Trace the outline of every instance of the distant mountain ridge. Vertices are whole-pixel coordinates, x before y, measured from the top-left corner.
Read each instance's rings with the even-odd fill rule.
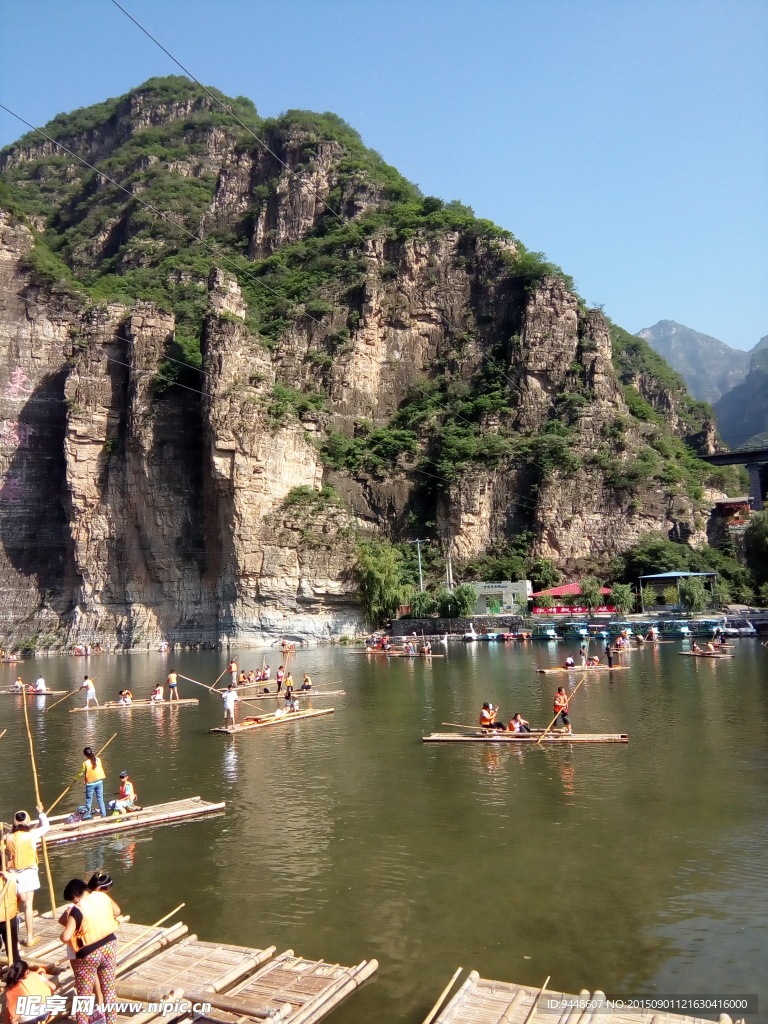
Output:
[[[735,448],[744,446],[756,447],[768,437],[768,335],[765,335],[751,351],[749,371],[744,381],[721,397],[713,406],[722,437],[730,447]]]
[[[660,355],[676,370],[682,375],[692,396],[698,400],[707,402],[713,405],[725,394],[744,382],[750,369],[750,352],[733,348],[720,340],[704,334],[671,320],[661,320],[653,326],[637,332]]]

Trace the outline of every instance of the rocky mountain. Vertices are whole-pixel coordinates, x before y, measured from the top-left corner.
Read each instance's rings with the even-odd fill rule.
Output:
[[[672,367],[683,377],[690,393],[695,399],[713,404],[725,394],[743,382],[749,371],[750,353],[732,347],[717,339],[670,320],[662,320],[653,326],[637,332]]]
[[[761,445],[761,435],[768,431],[768,336],[764,336],[750,353],[749,371],[744,381],[725,394],[715,403],[714,408],[721,436],[731,448]]]
[[[334,115],[295,111],[264,121],[249,101],[213,96],[182,78],[156,79],[122,97],[54,119],[44,130],[66,150],[32,132],[0,153],[0,634],[42,645],[97,636],[130,645],[166,637],[179,642],[268,642],[284,632],[320,638],[350,631],[359,623],[353,568],[359,538],[431,536],[450,549],[459,569],[487,551],[526,548],[568,570],[603,564],[652,529],[703,544],[709,469],[692,451],[712,451],[715,430],[708,408],[689,399],[682,381],[642,340],[616,327],[581,300],[563,271],[466,207],[423,196]]]

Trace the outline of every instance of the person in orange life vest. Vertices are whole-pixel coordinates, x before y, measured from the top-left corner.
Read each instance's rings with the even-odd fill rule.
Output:
[[[135,789],[130,779],[127,771],[120,772],[120,787],[116,795],[118,799],[110,801],[109,808],[110,813],[123,813],[130,809],[135,808],[137,803],[137,798]]]
[[[33,905],[34,894],[40,887],[37,846],[40,840],[47,832],[50,826],[41,804],[37,804],[40,825],[34,829],[29,814],[25,811],[19,811],[15,814],[11,832],[6,841],[7,851],[7,867],[15,873],[16,889],[20,902],[23,906],[27,933],[26,946],[35,945]]]
[[[83,820],[90,820],[92,816],[92,804],[95,795],[98,804],[101,817],[107,817],[103,793],[103,781],[106,776],[101,759],[93,752],[92,748],[87,747],[82,751],[86,759],[83,763],[82,770],[84,774],[85,788],[85,801],[86,813]]]
[[[178,685],[178,673],[172,668],[167,677],[167,683],[169,690],[168,697],[169,701],[175,700],[179,700]]]
[[[521,713],[517,712],[510,721],[508,727],[508,731],[518,733],[531,732],[530,726],[528,721],[522,718]]]
[[[51,1017],[51,1013],[42,1006],[43,1001],[49,998],[55,990],[55,985],[44,977],[42,968],[32,970],[24,960],[18,960],[9,966],[6,977],[6,1020],[11,1024],[29,1024],[46,1021]],[[20,997],[32,997],[40,1008],[39,1012],[27,1012],[22,1010],[23,1004],[19,1004]]]
[[[572,733],[572,729],[568,713],[568,698],[565,693],[563,687],[559,687],[554,697],[553,708],[553,712],[556,716],[554,725],[558,725],[558,720],[562,720],[562,724],[567,728],[568,733]]]
[[[496,721],[496,715],[497,711],[492,704],[485,702],[482,707],[479,718],[479,724],[483,729],[494,730],[505,730],[503,723]]]
[[[19,959],[18,938],[18,900],[15,874],[9,871],[0,873],[0,949],[5,948],[9,958],[9,962],[13,962]],[[8,933],[10,933],[10,950],[8,950]]]
[[[228,669],[231,678],[231,682],[235,684],[237,683],[238,673],[238,665],[235,659],[232,659],[229,664]]]
[[[98,979],[105,1007],[104,1014],[108,1024],[116,1024],[117,1018],[115,1006],[116,994],[115,985],[117,940],[116,936],[117,920],[120,909],[105,891],[90,891],[82,879],[73,879],[65,887],[63,897],[73,906],[67,913],[66,923],[60,937],[74,954],[74,958],[71,962],[74,975],[77,994],[86,997],[94,994],[94,985]],[[89,1013],[79,1011],[76,1016],[77,1024],[89,1024]]]

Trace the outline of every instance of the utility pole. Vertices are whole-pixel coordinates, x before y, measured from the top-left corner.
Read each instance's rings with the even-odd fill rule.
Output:
[[[406,542],[417,546],[417,551],[419,574],[420,590],[422,593],[424,589],[423,584],[422,562],[420,549],[422,544],[428,544],[430,539],[417,539]]]

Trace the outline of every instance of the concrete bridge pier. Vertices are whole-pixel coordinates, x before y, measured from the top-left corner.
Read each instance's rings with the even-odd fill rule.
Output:
[[[751,502],[751,506],[754,511],[763,511],[765,507],[762,494],[761,467],[759,463],[747,463],[746,468],[749,474],[749,490]]]

